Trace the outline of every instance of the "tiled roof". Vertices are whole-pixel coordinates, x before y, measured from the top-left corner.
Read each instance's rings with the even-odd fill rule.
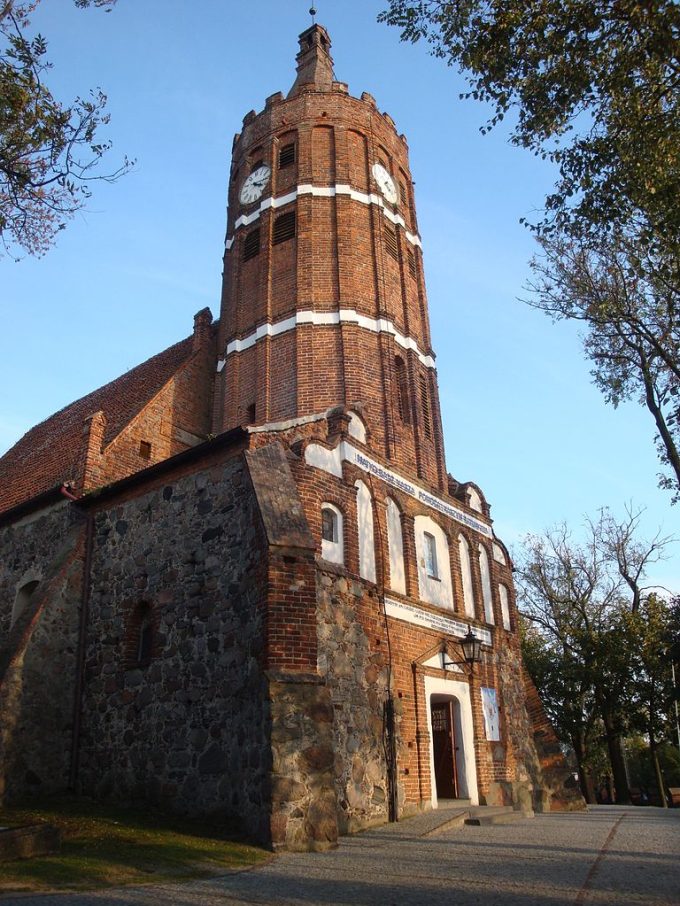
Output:
[[[0,460],[0,512],[7,510],[63,482],[79,480],[78,465],[84,449],[85,439],[83,432],[84,420],[102,409],[107,420],[104,444],[109,444],[146,404],[167,382],[192,353],[192,337],[188,337],[129,371],[120,377],[71,404],[28,431]]]

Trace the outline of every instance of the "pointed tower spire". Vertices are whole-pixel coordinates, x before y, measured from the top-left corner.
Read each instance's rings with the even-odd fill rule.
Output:
[[[324,27],[315,23],[299,36],[300,49],[296,57],[297,65],[297,77],[287,97],[295,96],[304,85],[323,91],[331,90],[334,79],[333,62],[330,53],[331,40],[328,33]]]

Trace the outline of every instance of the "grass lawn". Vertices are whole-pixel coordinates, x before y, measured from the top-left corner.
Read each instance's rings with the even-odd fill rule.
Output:
[[[47,823],[58,826],[62,832],[62,849],[59,855],[0,863],[0,894],[12,891],[32,891],[88,889],[111,886],[178,881],[220,874],[231,870],[257,865],[271,858],[271,853],[244,842],[226,829],[193,820],[165,816],[150,809],[126,809],[92,802],[86,799],[59,797],[41,802],[41,808],[30,806],[0,809],[0,827]]]

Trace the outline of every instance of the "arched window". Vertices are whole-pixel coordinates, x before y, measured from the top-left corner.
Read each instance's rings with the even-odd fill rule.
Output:
[[[475,606],[469,545],[465,537],[461,533],[458,540],[460,565],[461,571],[463,593],[464,609],[466,615],[472,618],[475,618]]]
[[[350,417],[348,432],[350,436],[365,444],[367,439],[365,424],[356,412],[350,410],[348,413]]]
[[[479,560],[485,618],[486,622],[490,624],[494,623],[493,605],[488,554],[484,546],[479,543]]]
[[[16,595],[12,610],[11,617],[10,628],[25,611],[35,591],[40,583],[39,580],[32,580],[25,583],[21,586]]]
[[[375,549],[372,500],[369,489],[361,480],[357,480],[355,484],[357,491],[357,519],[359,554],[359,573],[362,578],[375,582],[376,577]]]
[[[324,503],[321,508],[322,538],[322,548],[321,552],[322,558],[334,563],[344,564],[343,518],[339,509],[331,503]]]
[[[453,605],[453,601],[448,540],[442,528],[430,516],[415,516],[414,525],[420,597],[426,602],[451,609]]]
[[[508,591],[505,585],[499,584],[498,588],[501,608],[502,623],[505,630],[510,631],[511,629],[510,611],[509,604],[509,598]]]
[[[387,534],[389,554],[390,572],[389,586],[392,590],[401,594],[406,594],[405,571],[403,549],[403,537],[401,523],[401,514],[397,504],[389,497],[387,503]]]

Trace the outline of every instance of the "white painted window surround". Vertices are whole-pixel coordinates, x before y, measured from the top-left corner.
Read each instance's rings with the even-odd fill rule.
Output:
[[[507,565],[506,557],[501,546],[497,542],[493,542],[492,547],[494,561],[495,560],[503,565]]]
[[[471,618],[475,618],[475,606],[469,545],[465,537],[461,534],[458,539],[459,553],[463,591],[463,597],[465,614]]]
[[[361,443],[365,444],[367,439],[365,423],[356,412],[349,410],[350,421],[348,431],[349,435]]]
[[[499,584],[498,588],[501,607],[501,611],[503,627],[505,630],[510,631],[511,627],[508,590],[505,585]]]
[[[420,597],[423,601],[448,609],[453,609],[453,599],[448,541],[444,532],[434,520],[427,516],[419,515],[414,518],[414,526]],[[439,577],[433,577],[428,572],[428,542],[425,535],[429,535],[434,539],[436,558],[439,570]]]
[[[486,622],[490,624],[494,624],[493,604],[489,562],[488,554],[485,547],[479,543],[479,560],[484,608]]]
[[[327,561],[339,564],[344,564],[344,550],[343,517],[341,512],[335,505],[326,502],[322,506],[322,518],[328,526],[333,526],[333,531],[322,530],[321,557]],[[332,534],[333,540],[330,539]],[[330,537],[322,537],[326,535]]]
[[[360,479],[354,483],[357,490],[357,517],[359,552],[359,573],[362,578],[375,582],[376,578],[375,544],[374,533],[372,497],[368,488]]]
[[[403,551],[403,537],[401,523],[401,514],[397,505],[391,498],[387,498],[387,533],[389,554],[390,572],[389,586],[395,592],[405,595],[406,591],[404,558]]]
[[[482,500],[478,492],[472,487],[468,487],[468,498],[470,507],[474,510],[481,513],[483,512]]]

